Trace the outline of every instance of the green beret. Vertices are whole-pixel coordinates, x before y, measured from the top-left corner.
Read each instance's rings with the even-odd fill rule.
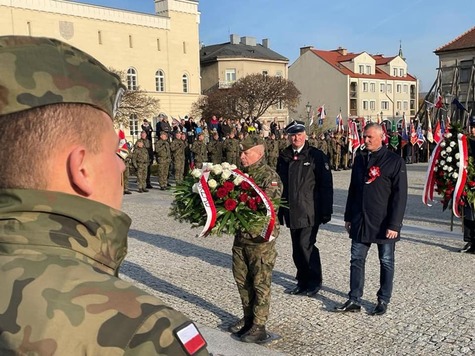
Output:
[[[263,138],[256,134],[249,134],[248,136],[241,141],[240,145],[241,151],[245,151],[249,149],[258,145],[263,145],[265,144]]]
[[[86,53],[59,40],[41,37],[19,36],[0,36],[0,115],[4,115],[47,105],[61,103],[76,103],[89,104],[105,112],[112,118],[114,117],[121,97],[125,89],[118,76],[110,71],[98,61]]]

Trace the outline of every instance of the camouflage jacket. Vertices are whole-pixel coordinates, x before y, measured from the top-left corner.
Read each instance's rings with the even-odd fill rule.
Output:
[[[248,174],[255,182],[266,194],[271,200],[280,200],[283,190],[283,185],[279,176],[276,171],[266,164],[264,158],[262,158],[254,164],[248,167],[245,167],[243,171]],[[264,240],[258,236],[253,236],[249,233],[239,232],[236,237],[235,243],[240,244],[252,244],[265,242]],[[279,222],[277,216],[278,207],[274,206],[274,209],[276,213],[276,219],[274,229],[272,235],[277,238],[280,232]]]
[[[136,167],[140,164],[148,164],[149,162],[149,156],[146,148],[144,147],[135,147],[133,152],[132,155],[132,164],[135,168]]]
[[[0,190],[0,276],[2,291],[0,295],[0,355],[7,355],[153,355],[187,355],[180,340],[180,330],[192,324],[186,317],[135,286],[118,278],[118,269],[126,254],[127,246],[127,234],[131,221],[126,214],[102,204],[81,197],[55,192],[28,190]],[[209,355],[205,347],[195,355]]]
[[[170,144],[167,140],[163,140],[159,139],[155,144],[155,149],[157,160],[157,161],[161,163],[162,162],[171,161],[171,155]]]
[[[185,159],[185,149],[187,145],[183,140],[179,139],[174,139],[170,144],[170,148],[172,155],[174,161],[184,161]]]
[[[273,139],[269,139],[265,141],[266,152],[268,157],[278,157],[279,155],[279,143],[277,140]]]
[[[200,162],[205,162],[207,159],[207,147],[204,141],[201,141],[197,140],[192,144],[191,151],[192,151],[194,155],[195,161]]]

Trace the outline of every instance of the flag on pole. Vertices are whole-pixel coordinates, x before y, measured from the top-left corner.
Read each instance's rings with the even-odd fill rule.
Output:
[[[348,120],[348,127],[349,151],[354,154],[356,151],[360,146],[360,140],[357,126],[356,122],[352,120]]]
[[[124,133],[123,129],[120,129],[118,133],[119,139],[119,143],[117,151],[117,153],[121,158],[125,160],[127,157],[129,153],[129,147],[128,147],[125,135],[125,131]]]
[[[314,121],[314,110],[312,110],[311,113],[309,124],[310,127],[313,123]]]
[[[413,146],[414,145],[417,143],[417,135],[414,124],[411,120],[410,127],[410,142]]]
[[[442,136],[441,129],[441,125],[439,119],[436,124],[436,126],[434,130],[433,139],[435,143],[439,143],[441,140]]]
[[[387,129],[385,124],[383,124],[381,125],[384,133],[383,143],[384,145],[388,145],[389,141],[389,139]]]
[[[323,105],[319,107],[317,111],[318,111],[318,118],[319,116],[322,120],[326,118],[326,113],[324,107],[324,105]]]
[[[403,113],[402,121],[401,142],[401,148],[403,148],[409,141],[409,139],[407,131],[406,121],[405,117],[405,113]]]
[[[452,104],[454,104],[457,108],[458,110],[467,111],[468,113],[468,110],[459,102],[457,98],[454,98],[452,102]]]
[[[392,124],[391,131],[390,145],[396,149],[398,149],[397,148],[399,144],[399,135],[397,131],[396,123],[393,120]]]
[[[364,117],[361,121],[361,132],[364,132],[364,130],[366,123]],[[360,141],[360,145],[363,145],[364,144],[364,140],[363,136],[361,136]]]
[[[441,96],[439,91],[438,90],[435,94],[435,99],[434,104],[435,108],[441,108],[443,107],[442,96]]]
[[[430,143],[434,142],[434,138],[433,136],[431,120],[429,110],[427,110],[427,117],[428,121],[427,132],[426,137],[427,135],[427,141]]]
[[[417,138],[416,142],[419,147],[423,147],[422,146],[425,141],[425,138],[422,132],[422,128],[420,122],[419,123],[417,129]]]
[[[340,132],[340,133],[344,131],[343,119],[341,113],[339,113],[336,118],[336,132]]]

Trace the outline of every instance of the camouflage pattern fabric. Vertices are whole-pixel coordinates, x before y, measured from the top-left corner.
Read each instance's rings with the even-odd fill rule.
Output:
[[[222,163],[223,151],[223,143],[217,139],[214,138],[210,140],[210,141],[207,145],[208,159],[214,164],[218,164]]]
[[[0,36],[0,115],[8,114],[46,105],[61,103],[82,103],[92,105],[107,113],[110,117],[114,117],[121,95],[125,89],[118,76],[111,72],[93,57],[78,49],[55,39],[26,36]]]
[[[324,154],[328,156],[328,145],[326,140],[322,138],[318,138],[317,141],[317,145],[315,147],[321,150]]]
[[[197,140],[192,144],[191,151],[194,156],[194,163],[196,167],[201,169],[203,165],[203,163],[207,161],[207,147],[204,141]]]
[[[131,221],[126,214],[102,204],[81,197],[55,192],[27,190],[0,190],[0,279],[2,283],[0,297],[0,352],[1,356],[23,355],[187,355],[173,332],[190,321],[182,314],[172,309],[156,298],[117,277],[119,268],[126,255],[127,245],[127,234]],[[208,355],[207,349],[203,349],[195,355]]]
[[[130,150],[128,150],[128,154],[126,158],[124,159],[125,169],[123,173],[123,183],[124,191],[129,191],[129,187],[130,169],[131,159]]]
[[[279,142],[276,140],[271,138],[266,140],[267,161],[270,167],[275,170],[277,166],[277,162],[279,154]]]
[[[224,156],[224,160],[229,163],[237,166],[239,162],[239,141],[235,138],[228,138],[224,141],[223,146]]]
[[[132,154],[132,163],[137,172],[137,180],[138,190],[143,189],[142,190],[146,188],[147,168],[149,161],[149,155],[147,149],[144,147],[140,147],[136,146]]]
[[[171,154],[170,145],[168,141],[159,139],[155,145],[155,149],[158,165],[158,181],[161,188],[166,188],[168,184],[169,169],[171,161]]]
[[[185,162],[185,149],[187,144],[183,140],[179,139],[174,139],[170,144],[170,148],[172,155],[172,159],[174,166],[175,172],[175,176],[176,184],[181,184],[183,180],[184,176]]]
[[[277,255],[275,247],[275,240],[266,243],[260,236],[253,236],[247,233],[241,232],[235,235],[232,251],[233,257],[233,273],[241,299],[245,319],[246,318],[252,319],[254,324],[261,325],[265,325],[269,315],[272,272]],[[246,167],[245,171],[251,176],[259,187],[264,190],[268,197],[272,199],[280,199],[283,189],[282,183],[278,174],[261,159],[253,165]],[[280,231],[280,227],[277,220],[272,235],[278,237]]]

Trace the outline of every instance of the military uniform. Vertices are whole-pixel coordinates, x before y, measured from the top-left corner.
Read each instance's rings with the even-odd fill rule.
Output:
[[[125,169],[123,173],[123,180],[124,194],[131,194],[129,188],[130,167],[131,163],[131,157],[130,150],[128,147],[128,145],[126,145],[127,147],[127,155],[124,159]]]
[[[207,145],[208,159],[214,164],[219,164],[223,162],[223,144],[215,134],[213,137]]]
[[[223,145],[223,149],[225,157],[224,161],[237,166],[239,162],[239,142],[237,139],[233,137],[229,137],[224,141]]]
[[[157,159],[158,165],[158,181],[162,190],[167,189],[168,183],[169,168],[171,161],[171,154],[170,145],[167,139],[161,139],[156,142],[155,147],[155,151]]]
[[[317,143],[315,147],[322,151],[328,158],[328,151],[329,153],[328,144],[324,137],[320,137],[317,139]]]
[[[140,138],[136,141],[135,145],[136,147],[137,143],[137,142],[142,141],[147,151],[148,155],[148,159],[146,171],[146,188],[150,188],[152,187],[151,182],[151,168],[153,161],[154,156],[153,152],[152,141],[151,141],[147,138]]]
[[[271,168],[275,170],[277,166],[277,162],[279,154],[279,142],[274,138],[270,138],[266,140],[266,146],[267,160],[268,164]]]
[[[192,145],[191,150],[193,154],[195,167],[199,168],[203,168],[203,163],[207,161],[207,147],[206,143],[202,140],[197,139]]]
[[[267,243],[261,236],[256,236],[246,232],[241,231],[236,234],[234,241],[232,250],[233,262],[233,273],[241,299],[244,317],[242,318],[243,328],[239,332],[244,333],[241,337],[246,338],[245,332],[254,326],[263,328],[268,318],[270,307],[270,300],[272,273],[277,255],[275,244],[275,239]],[[263,190],[270,199],[280,199],[283,189],[282,183],[277,173],[270,167],[265,162],[263,157],[255,163],[244,168],[244,172],[248,173],[259,187]],[[277,238],[280,231],[278,222],[276,218],[275,226],[271,236]]]
[[[147,168],[149,161],[149,157],[148,150],[144,146],[140,147],[136,144],[136,145],[132,154],[132,163],[137,173],[137,184],[139,192],[147,192],[146,185],[147,172]]]
[[[170,148],[172,155],[172,160],[174,165],[176,185],[180,185],[182,182],[184,177],[185,161],[185,152],[186,144],[183,140],[175,138],[170,144]]]
[[[184,315],[166,306],[163,302],[117,277],[119,267],[125,256],[127,248],[127,233],[131,220],[126,214],[102,204],[81,197],[55,192],[28,190],[0,190],[0,278],[2,282],[2,292],[0,296],[0,308],[2,312],[0,320],[0,354],[75,355],[186,355],[175,333],[189,321]],[[204,348],[199,355],[209,355]]]

